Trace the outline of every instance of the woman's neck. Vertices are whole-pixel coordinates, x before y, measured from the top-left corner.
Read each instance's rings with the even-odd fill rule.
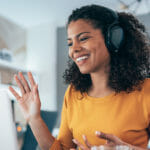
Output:
[[[105,72],[100,72],[98,73],[94,73],[90,74],[92,82],[92,85],[88,92],[88,95],[94,97],[103,97],[108,95],[113,92],[115,91],[110,87],[108,85],[108,78],[109,74]]]

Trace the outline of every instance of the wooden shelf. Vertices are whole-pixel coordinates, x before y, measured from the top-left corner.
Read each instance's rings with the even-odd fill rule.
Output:
[[[15,100],[15,98],[9,90],[9,86],[12,86],[21,96],[21,93],[13,78],[14,78],[14,74],[16,74],[20,71],[21,71],[28,82],[30,81],[28,81],[27,72],[28,72],[26,68],[19,66],[19,64],[14,64],[14,63],[3,60],[0,59],[0,71],[1,69],[0,76],[0,90],[2,89],[6,90],[11,100]],[[32,74],[35,79],[36,83],[38,80],[38,78],[37,73],[36,73],[32,71]]]
[[[0,68],[5,69],[6,69],[17,72],[20,71],[24,73],[28,72],[27,71],[27,69],[15,64],[12,62],[10,62],[0,59]]]
[[[22,66],[20,65],[19,67],[19,63],[15,63],[0,59],[0,82],[1,84],[5,84],[8,85],[8,84],[12,85],[16,85],[16,83],[14,81],[14,76],[16,73],[17,75],[20,70],[27,79],[27,71],[28,73],[27,69],[26,69]]]

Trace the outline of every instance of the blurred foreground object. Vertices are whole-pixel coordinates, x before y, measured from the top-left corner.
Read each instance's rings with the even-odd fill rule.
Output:
[[[129,147],[124,145],[110,146],[100,145],[102,146],[94,146],[90,149],[93,150],[133,150]]]

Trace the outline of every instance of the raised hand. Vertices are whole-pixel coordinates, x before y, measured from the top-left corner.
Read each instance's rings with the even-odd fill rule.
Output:
[[[34,80],[31,72],[28,72],[28,77],[30,84],[30,86],[27,81],[21,72],[19,72],[18,75],[15,75],[14,78],[17,84],[21,91],[21,95],[19,95],[10,85],[9,89],[14,96],[15,96],[19,103],[20,108],[24,116],[27,121],[28,122],[31,118],[35,119],[39,117],[40,117],[40,110],[41,104],[39,96],[38,87]]]

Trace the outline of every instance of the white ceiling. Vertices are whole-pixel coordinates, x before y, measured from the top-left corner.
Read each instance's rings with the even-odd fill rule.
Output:
[[[59,22],[57,23],[65,24],[66,21],[68,16],[71,12],[74,9],[83,5],[92,4],[97,4],[106,6],[114,9],[117,10],[119,9],[119,4],[118,0],[0,0],[0,15],[5,17],[22,26],[23,27],[27,28],[30,27],[40,24],[48,22]],[[138,10],[140,13],[144,13],[147,8],[144,6],[140,6]],[[128,4],[134,0],[123,0]]]

